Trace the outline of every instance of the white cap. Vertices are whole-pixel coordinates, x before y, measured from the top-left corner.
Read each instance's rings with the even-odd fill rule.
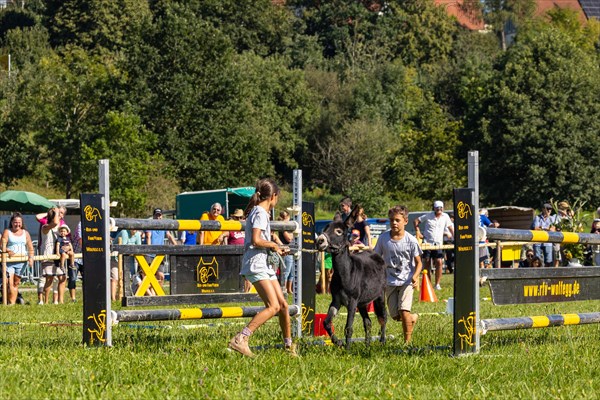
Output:
[[[433,208],[439,208],[439,207],[443,208],[444,206],[443,202],[438,200],[439,201],[434,201],[433,206]]]

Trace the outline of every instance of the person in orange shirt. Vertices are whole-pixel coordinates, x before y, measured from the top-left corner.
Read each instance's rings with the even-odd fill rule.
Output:
[[[217,231],[200,231],[199,244],[202,245],[219,245],[223,244],[224,240],[227,236],[229,232]],[[224,218],[222,215],[222,207],[220,203],[214,203],[211,207],[210,212],[204,212],[201,217],[199,221],[203,221],[210,220],[224,222]]]

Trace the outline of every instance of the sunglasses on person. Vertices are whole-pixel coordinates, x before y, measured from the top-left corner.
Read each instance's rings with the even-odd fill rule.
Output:
[[[526,257],[528,258],[532,258],[535,256],[532,254],[527,254]]]

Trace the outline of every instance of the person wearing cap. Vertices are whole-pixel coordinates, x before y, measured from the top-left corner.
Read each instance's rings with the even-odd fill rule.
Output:
[[[551,204],[545,203],[542,208],[541,213],[534,218],[533,225],[534,230],[550,231],[552,232],[556,231],[556,226],[557,220],[556,216],[551,215],[553,208]],[[544,260],[544,267],[552,267],[554,259],[553,243],[537,243],[532,246],[536,256]]]
[[[200,233],[199,244],[204,245],[219,245],[224,243],[224,241],[228,234],[228,232],[224,231],[201,231]],[[224,222],[224,218],[222,214],[222,208],[221,204],[217,202],[211,205],[210,211],[203,213],[199,221],[208,221],[206,220]]]
[[[414,220],[414,225],[417,238],[422,239],[424,243],[431,244],[435,246],[439,246],[443,245],[444,234],[447,231],[453,238],[454,234],[454,226],[448,214],[444,212],[444,203],[438,200],[433,202],[433,211],[419,217]],[[431,272],[431,260],[432,258],[435,266],[435,284],[434,289],[441,290],[440,284],[444,260],[444,251],[440,249],[438,250],[425,250],[423,253],[423,264],[425,269]],[[421,224],[423,227],[422,231],[420,228]]]
[[[149,230],[145,232],[146,236],[146,243],[150,245],[161,245],[161,246],[165,244],[165,237],[169,240],[171,244],[176,245],[177,243],[175,239],[172,234],[168,231],[162,230]],[[164,274],[165,270],[162,262],[155,275],[161,286],[163,285],[164,281]],[[153,219],[163,219],[163,213],[161,208],[155,208],[153,212]],[[150,255],[146,255],[146,260],[150,266],[156,255],[152,254]]]

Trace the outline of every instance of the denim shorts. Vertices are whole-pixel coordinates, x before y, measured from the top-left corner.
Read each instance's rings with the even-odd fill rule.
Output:
[[[284,257],[285,269],[285,280],[291,282],[293,281],[294,277],[294,260],[293,255],[287,255]]]
[[[276,273],[271,269],[267,270],[269,271],[258,272],[260,273],[252,274],[244,275],[244,276],[249,282],[253,284],[256,282],[263,280],[276,280],[278,279]]]
[[[26,263],[18,262],[16,263],[7,263],[7,269],[6,267],[7,274],[11,275],[22,276],[21,274],[26,265]]]

